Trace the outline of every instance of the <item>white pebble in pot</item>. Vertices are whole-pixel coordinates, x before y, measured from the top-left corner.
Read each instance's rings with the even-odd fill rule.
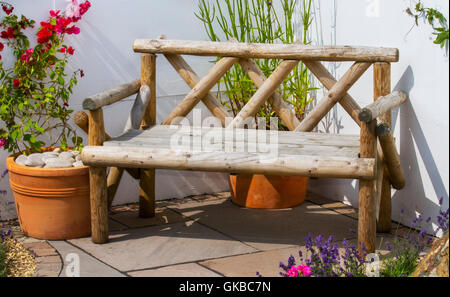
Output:
[[[71,152],[67,151],[63,151],[65,152],[61,152],[59,155],[59,158],[70,159],[74,157],[74,156]]]
[[[79,167],[84,166],[83,162],[81,161],[77,161],[73,163],[73,167]]]
[[[54,158],[58,158],[59,155],[57,153],[51,152],[45,152],[41,154],[43,155],[42,158],[45,162],[48,159]]]
[[[56,158],[54,159],[50,159],[46,160],[51,162],[47,162],[44,168],[57,168],[72,167],[73,162],[68,159]]]
[[[26,161],[24,162],[26,166],[37,167],[41,167],[45,165],[45,163],[42,157],[44,156],[40,153],[35,153],[30,155],[29,155]]]
[[[26,155],[19,155],[15,160],[15,162],[19,165],[26,166],[25,164],[25,160],[26,162],[28,158]]]

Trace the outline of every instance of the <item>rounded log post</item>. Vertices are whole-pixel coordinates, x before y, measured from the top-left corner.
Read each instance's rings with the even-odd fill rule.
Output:
[[[141,54],[141,85],[150,87],[150,100],[147,105],[145,113],[141,123],[142,127],[150,126],[156,124],[156,55],[152,54]],[[147,169],[145,170],[140,170],[140,176],[139,209],[139,216],[143,218],[154,217],[155,215],[155,169]]]
[[[364,246],[364,251],[368,253],[374,252],[376,247],[376,208],[375,185],[375,180],[367,180],[359,179],[359,202],[358,225],[358,246],[361,253],[363,251],[362,247]],[[369,123],[361,123],[360,146],[360,158],[376,158],[376,138],[375,131],[377,122],[373,121]]]
[[[388,124],[384,123],[378,125],[377,129],[377,133],[383,153],[385,163],[387,167],[389,179],[393,187],[398,190],[403,188],[405,185],[405,180],[401,166],[400,162],[400,158],[395,144],[395,140],[393,136],[390,128]]]
[[[383,232],[388,233],[391,229],[391,218],[392,214],[391,197],[391,184],[389,180],[389,175],[387,167],[384,162],[385,155],[381,152],[380,152],[378,153],[383,160],[383,169],[379,168],[383,175],[380,188],[377,188],[379,199],[377,221],[377,232]],[[391,93],[391,67],[390,63],[374,63],[373,68],[373,85],[374,87],[373,92],[375,101],[381,97]],[[389,110],[379,116],[379,120],[384,123],[391,125],[391,110]]]
[[[95,243],[106,243],[108,240],[108,209],[106,183],[106,167],[99,167],[89,166],[90,180],[90,197],[92,241]],[[89,143],[90,146],[102,146],[105,138],[103,115],[102,109],[96,109],[98,110],[89,111],[89,129],[88,133]]]

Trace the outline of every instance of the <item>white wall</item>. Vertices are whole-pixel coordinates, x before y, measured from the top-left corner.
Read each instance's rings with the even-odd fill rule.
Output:
[[[137,38],[155,38],[162,34],[173,39],[203,40],[207,38],[200,21],[194,16],[195,0],[177,0],[163,1],[135,0],[131,1],[121,0],[94,0],[90,9],[79,23],[81,33],[75,37],[66,39],[77,50],[70,64],[73,69],[82,68],[86,74],[79,82],[70,101],[71,107],[75,110],[82,110],[81,105],[83,98],[137,78],[140,72],[139,55],[133,52],[132,43]],[[156,181],[156,199],[180,198],[191,195],[229,190],[226,174],[197,172],[157,170]],[[162,121],[190,89],[166,61],[164,57],[157,58],[157,121]],[[47,18],[49,9],[64,9],[68,3],[64,0],[46,0],[32,1],[14,0],[9,2],[15,6],[15,12],[23,14],[39,22]],[[129,99],[104,108],[105,126],[109,135],[116,135],[122,131],[134,98]],[[114,204],[120,204],[137,201],[139,183],[124,173]],[[15,217],[15,210],[7,176],[0,184],[0,189],[8,189],[8,195],[0,198],[0,219],[7,219]],[[200,76],[204,75],[210,67],[209,58],[186,57],[187,61]],[[5,169],[6,151],[0,151],[0,170]],[[207,116],[209,112],[204,106],[202,114]]]
[[[448,126],[449,76],[448,59],[437,45],[432,44],[430,27],[424,24],[408,33],[413,21],[403,12],[411,1],[401,0],[390,1],[386,0],[336,0],[336,12],[332,0],[315,0],[322,14],[322,27],[325,44],[332,44],[331,21],[336,16],[336,44],[395,47],[400,49],[400,62],[392,64],[392,88],[409,92],[410,100],[393,112],[393,125],[407,182],[406,188],[393,194],[393,218],[408,224],[418,211],[427,216],[435,217],[439,208],[438,199],[444,197],[444,206],[448,208],[449,150]],[[139,56],[130,49],[135,38],[153,38],[163,34],[172,39],[207,39],[200,21],[196,19],[193,13],[197,6],[197,0],[179,0],[157,1],[93,0],[91,9],[80,23],[81,34],[70,40],[78,52],[70,64],[74,69],[81,68],[87,73],[75,90],[71,103],[75,110],[81,110],[81,102],[84,97],[133,79],[139,75]],[[157,199],[181,197],[191,194],[224,190],[228,188],[225,175],[157,170]],[[157,68],[158,121],[162,119],[189,89],[163,58],[159,56]],[[322,195],[357,206],[357,181],[321,179],[311,181],[310,189]],[[12,1],[18,11],[40,21],[50,8],[64,8],[66,1],[41,1]],[[130,100],[105,108],[105,119],[108,132],[113,135],[121,131],[131,104]],[[372,71],[368,70],[349,93],[363,106],[372,101]],[[136,182],[127,176],[120,186],[116,203],[135,201],[138,195]],[[341,108],[336,113],[342,120],[340,133],[359,133],[357,127]],[[191,58],[187,60],[201,76],[209,67],[207,58]],[[0,200],[0,207],[2,218],[14,216],[14,205],[1,206],[13,200],[10,193],[6,200]],[[448,16],[448,1],[424,0],[426,5],[439,8]],[[378,4],[380,9],[377,18],[367,14],[368,5]],[[348,63],[338,64],[338,77],[349,67]],[[7,188],[7,181],[1,181],[0,188]],[[1,152],[1,160],[5,159],[7,153]],[[401,217],[399,209],[404,209],[405,213]]]
[[[399,108],[395,109],[392,114],[394,134],[396,139],[406,180],[406,187],[399,191],[393,191],[393,219],[409,225],[411,221],[419,212],[426,218],[431,215],[434,223],[439,210],[439,197],[444,199],[444,209],[448,208],[449,168],[449,63],[445,50],[432,43],[431,27],[421,22],[409,32],[414,20],[403,11],[414,1],[398,0],[393,1],[383,0],[358,1],[354,0],[338,0],[336,4],[336,44],[352,45],[394,47],[399,49],[400,59],[398,63],[392,63],[392,90],[403,90],[409,93],[409,100]],[[357,181],[322,179],[310,182],[311,190],[334,199],[343,201],[357,207]],[[370,68],[349,92],[362,107],[372,102],[372,72]],[[333,8],[334,1],[320,1],[325,39],[325,43],[330,42]],[[340,107],[337,115],[342,118],[341,133],[359,133],[357,127]],[[425,6],[438,8],[448,17],[449,3],[444,0],[424,0]],[[350,64],[345,62],[339,66],[338,74],[343,74]],[[379,15],[369,5],[379,6]],[[435,229],[436,225],[428,225],[428,230]],[[404,208],[404,215],[399,211]]]

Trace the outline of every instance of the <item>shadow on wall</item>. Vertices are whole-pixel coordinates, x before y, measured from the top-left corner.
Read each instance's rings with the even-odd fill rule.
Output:
[[[410,224],[410,220],[416,216],[410,205],[410,197],[414,196],[419,198],[414,207],[417,213],[423,213],[425,220],[429,215],[434,219],[438,213],[441,207],[438,203],[433,202],[433,197],[430,199],[426,197],[425,188],[423,181],[425,177],[421,175],[418,157],[419,156],[425,168],[437,198],[443,198],[443,207],[448,208],[448,194],[441,176],[417,116],[410,101],[409,100],[400,106],[401,112],[399,113],[397,109],[393,114],[393,130],[399,121],[400,126],[400,154],[406,182],[405,188],[400,191],[396,191],[393,198],[394,219],[398,220],[406,224]],[[408,93],[414,85],[414,75],[411,67],[409,65],[393,90],[403,90]],[[430,231],[433,229],[430,222],[425,228]],[[403,215],[399,214],[402,208],[407,212]]]
[[[443,198],[443,209],[448,208],[448,194],[432,153],[411,102],[408,99],[404,104],[392,110],[392,129],[395,130],[396,126],[400,125],[400,130],[398,142],[400,145],[400,150],[401,162],[406,181],[406,187],[399,191],[393,191],[392,203],[393,205],[393,219],[410,226],[412,221],[419,213],[424,215],[424,221],[429,215],[432,219],[425,227],[430,233],[433,229],[431,225],[442,207],[437,203],[433,202],[434,197],[426,197],[425,187],[423,183],[424,178],[421,174],[418,157],[420,156],[421,163],[423,163],[437,198]],[[341,200],[345,196],[353,207],[358,207],[358,181],[350,180],[320,179],[317,181],[311,179],[311,192],[317,192],[321,191],[321,187],[326,186],[328,191],[331,192],[330,198]],[[393,89],[393,91],[402,90],[409,94],[414,85],[414,75],[411,66],[408,66]],[[413,202],[412,197],[420,197]],[[412,202],[417,205],[411,206]],[[400,213],[403,208],[404,214]],[[323,193],[317,193],[323,195]]]

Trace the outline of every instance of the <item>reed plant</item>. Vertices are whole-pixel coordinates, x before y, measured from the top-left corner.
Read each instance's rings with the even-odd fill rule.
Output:
[[[302,0],[299,18],[301,18],[301,30],[297,30],[295,21],[297,0],[280,0],[277,8],[272,1],[264,0],[199,0],[197,16],[203,23],[206,33],[211,41],[228,41],[233,40],[250,43],[282,43],[287,44],[298,42],[309,44],[308,34],[313,18],[311,11],[311,0]],[[240,65],[235,64],[218,83],[218,97],[222,103],[235,117],[256,91],[254,84]],[[280,91],[282,98],[292,106],[298,119],[302,120],[308,105],[314,99],[311,95],[311,91],[315,89],[312,84],[312,76],[301,61],[283,82]],[[267,78],[282,61],[275,59],[256,59],[255,61]],[[259,110],[256,116],[267,118],[267,124],[270,117],[275,116],[270,104],[266,102]],[[278,126],[284,130],[288,129],[281,121]]]

